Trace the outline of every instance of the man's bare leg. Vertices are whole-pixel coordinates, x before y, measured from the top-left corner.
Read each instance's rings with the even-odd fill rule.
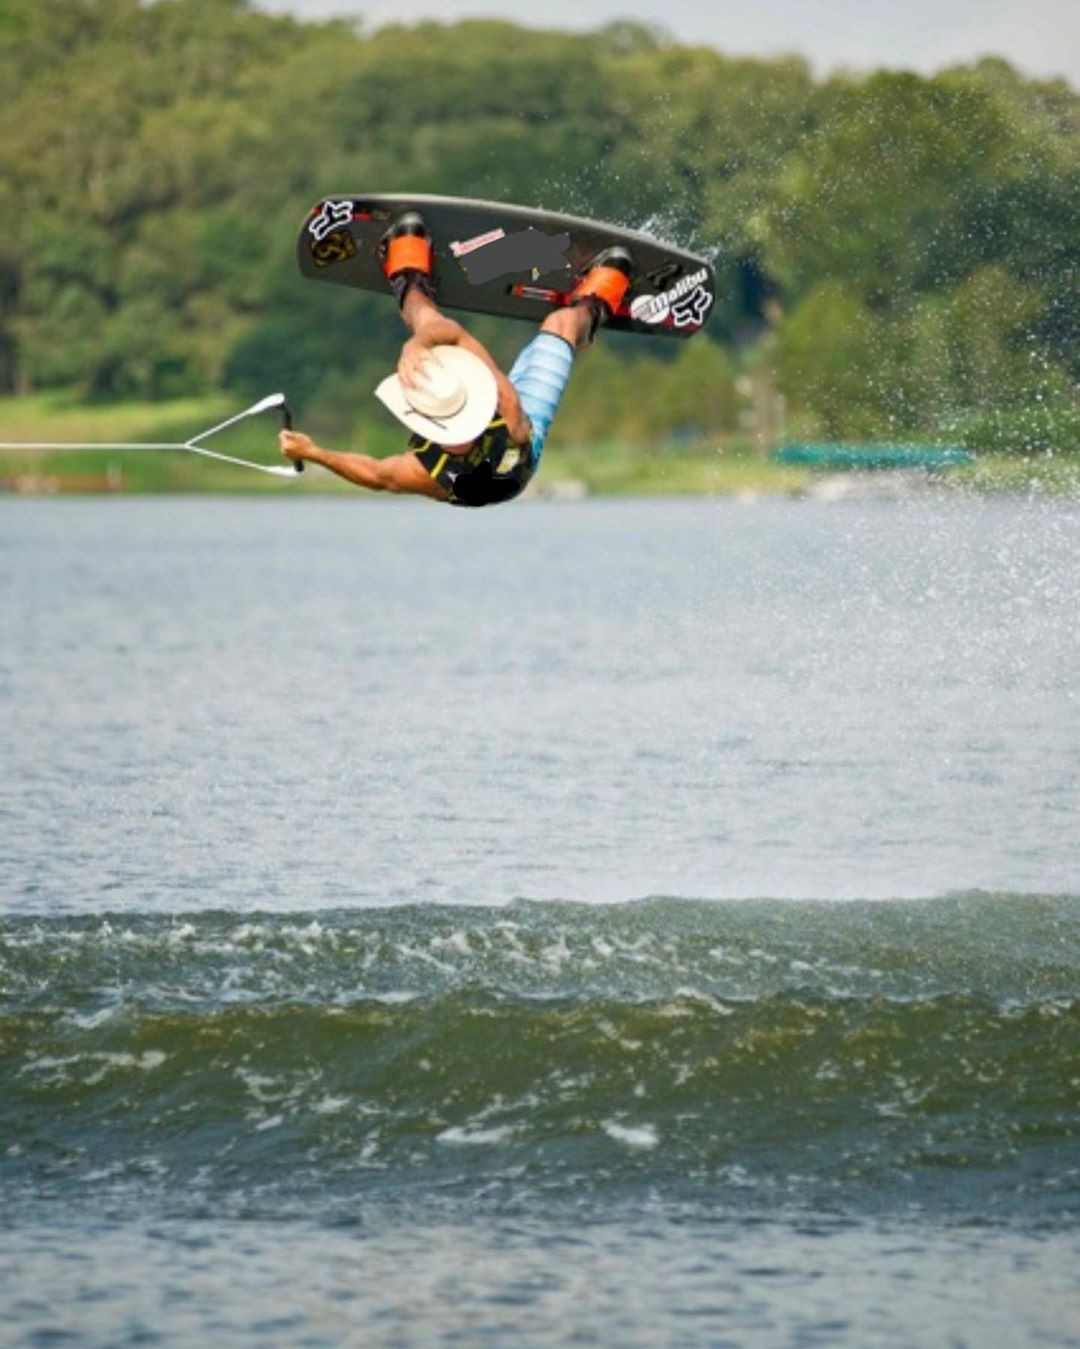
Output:
[[[522,405],[519,387],[513,386],[484,347],[469,336],[459,323],[442,315],[433,299],[419,287],[410,287],[405,293],[401,306],[402,320],[413,334],[404,345],[398,365],[399,377],[407,388],[415,384],[429,348],[443,343],[463,345],[486,362],[494,372],[499,386],[499,410],[515,439],[522,443],[532,435],[529,422]],[[570,305],[550,313],[541,324],[540,331],[558,337],[568,345],[572,352],[590,344],[601,315],[598,311],[599,300]],[[469,446],[445,446],[449,453],[463,453]]]
[[[409,287],[401,306],[401,318],[415,335],[421,327],[442,316],[435,302],[418,286]]]
[[[588,343],[593,324],[592,312],[590,306],[585,304],[577,304],[553,311],[541,324],[540,332],[548,332],[562,338],[576,349]]]
[[[574,348],[587,344],[593,323],[590,306],[582,303],[555,310],[544,319],[539,331],[549,332],[566,340]],[[402,319],[414,334],[443,317],[435,302],[418,287],[411,287],[407,293],[401,308]]]

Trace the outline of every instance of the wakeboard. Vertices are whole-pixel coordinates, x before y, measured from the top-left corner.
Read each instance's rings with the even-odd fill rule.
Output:
[[[311,209],[300,230],[297,253],[300,270],[305,277],[388,295],[392,293],[381,267],[377,248],[390,223],[404,211],[419,210],[431,231],[434,250],[434,284],[440,306],[539,323],[554,309],[567,304],[571,290],[600,252],[616,244],[629,249],[633,259],[633,284],[607,328],[629,332],[687,338],[702,329],[715,302],[716,286],[713,265],[696,254],[638,232],[574,216],[494,202],[430,195],[340,195],[327,197]]]

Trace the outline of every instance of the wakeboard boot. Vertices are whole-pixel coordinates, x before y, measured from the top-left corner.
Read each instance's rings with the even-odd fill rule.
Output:
[[[401,308],[410,289],[417,287],[431,299],[435,298],[432,277],[434,254],[429,230],[422,216],[417,211],[408,211],[397,217],[379,242],[378,253],[383,270]]]
[[[591,343],[600,324],[605,323],[618,311],[631,284],[633,264],[632,257],[628,250],[620,246],[613,246],[598,254],[571,292],[567,302],[569,306],[584,305],[590,310],[591,322],[587,340]]]

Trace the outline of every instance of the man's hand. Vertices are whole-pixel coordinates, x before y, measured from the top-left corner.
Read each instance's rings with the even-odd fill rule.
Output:
[[[287,458],[294,461],[314,458],[315,444],[310,437],[302,433],[284,429],[279,432],[279,444],[282,454]]]
[[[413,336],[404,343],[397,367],[397,372],[402,384],[407,388],[414,388],[418,377],[426,363],[439,360],[431,351],[431,343],[419,336]]]

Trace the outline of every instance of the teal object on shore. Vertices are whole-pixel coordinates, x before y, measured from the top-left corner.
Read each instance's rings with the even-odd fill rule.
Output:
[[[960,448],[924,446],[861,446],[834,444],[812,444],[792,443],[777,449],[774,458],[780,464],[842,471],[904,469],[944,470],[969,465],[975,462],[974,454]]]

